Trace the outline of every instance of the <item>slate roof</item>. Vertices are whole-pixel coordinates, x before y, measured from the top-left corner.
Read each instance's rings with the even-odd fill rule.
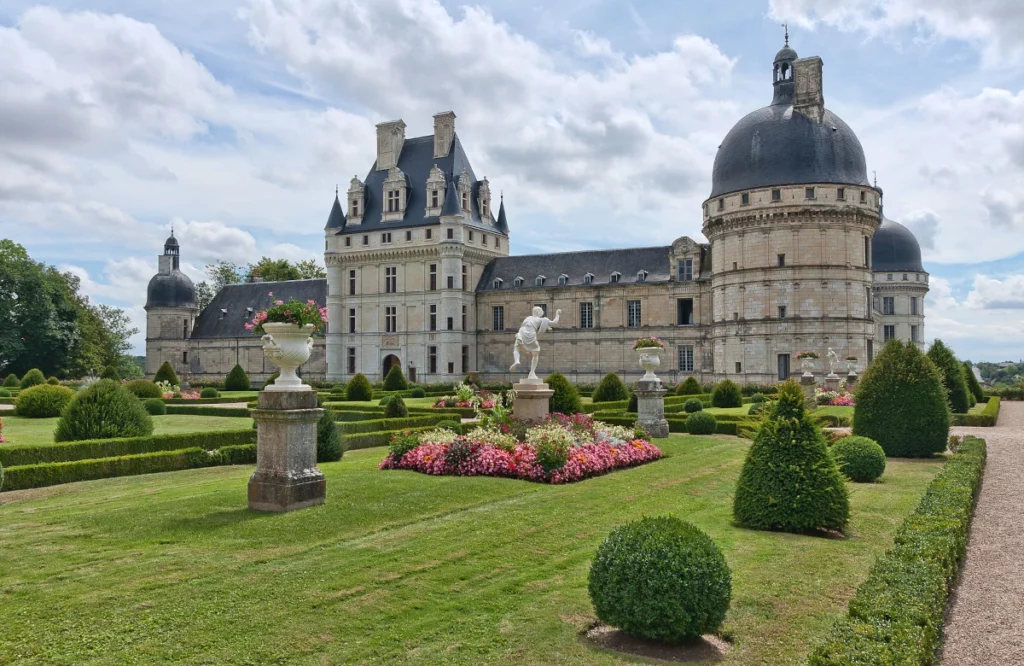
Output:
[[[621,274],[619,285],[636,283],[639,271],[643,270],[648,272],[646,283],[668,282],[671,276],[669,259],[671,246],[584,251],[550,254],[522,255],[496,258],[488,263],[476,288],[478,292],[496,291],[493,280],[500,278],[503,282],[499,290],[524,289],[534,289],[537,276],[544,276],[546,280],[543,288],[560,286],[558,280],[562,274],[568,275],[567,286],[584,285],[584,277],[587,272],[594,274],[591,286],[610,285],[613,271]],[[523,277],[523,286],[516,288],[513,283],[517,277]]]
[[[196,294],[194,286],[190,278],[179,270],[175,269],[168,274],[158,274],[152,277],[147,288],[147,300],[145,308],[167,307],[172,308],[196,308]]]
[[[262,282],[228,285],[222,288],[207,307],[200,314],[195,323],[191,338],[232,338],[250,336],[251,332],[245,329],[244,324],[251,320],[254,312],[268,307],[273,300],[289,301],[292,297],[304,302],[312,299],[321,307],[326,306],[327,284],[326,278],[275,282]],[[270,297],[269,292],[273,292],[274,296]],[[252,313],[246,309],[252,307]]]
[[[344,228],[346,224],[346,219],[337,193],[333,204],[325,230],[336,229],[340,230]]]
[[[445,174],[447,190],[451,190],[451,186],[465,170],[472,184],[470,213],[464,220],[465,224],[498,234],[493,217],[489,214],[487,219],[481,218],[477,200],[480,185],[456,132],[450,152],[445,157],[434,158],[434,135],[405,139],[397,166],[405,174],[408,187],[405,218],[400,221],[382,222],[383,200],[383,186],[388,174],[387,170],[377,170],[375,164],[364,180],[365,190],[364,214],[359,225],[347,226],[338,233],[358,233],[370,230],[401,228],[439,224],[439,217],[429,217],[425,215],[428,202],[426,184],[430,171],[435,164]]]
[[[911,231],[904,226],[887,218],[883,218],[882,223],[874,235],[872,241],[872,270],[878,272],[894,271],[925,272],[922,262],[920,245]]]

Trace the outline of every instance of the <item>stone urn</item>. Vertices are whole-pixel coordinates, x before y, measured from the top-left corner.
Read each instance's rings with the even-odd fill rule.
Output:
[[[639,359],[640,366],[644,369],[645,373],[641,379],[642,381],[658,380],[654,371],[660,367],[660,357],[665,348],[653,346],[635,349]]]
[[[296,374],[297,368],[309,359],[314,344],[311,335],[316,327],[312,324],[301,326],[291,323],[269,322],[262,324],[265,333],[262,337],[263,347],[266,358],[281,371],[273,385],[267,386],[266,391],[294,391],[311,390]]]
[[[856,359],[852,360],[847,359],[847,370],[849,375],[856,375],[856,367],[857,363]]]
[[[813,376],[814,364],[815,359],[809,357],[800,359],[800,364],[803,371],[804,376]]]

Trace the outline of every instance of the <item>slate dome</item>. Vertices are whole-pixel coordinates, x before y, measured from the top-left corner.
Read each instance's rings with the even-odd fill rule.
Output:
[[[196,294],[194,286],[190,278],[179,270],[175,269],[168,274],[157,274],[150,280],[147,290],[147,297],[146,308],[160,307],[183,308],[196,308]]]
[[[920,245],[911,231],[904,226],[884,217],[882,223],[874,235],[872,241],[872,269],[876,272],[925,272],[922,263]]]

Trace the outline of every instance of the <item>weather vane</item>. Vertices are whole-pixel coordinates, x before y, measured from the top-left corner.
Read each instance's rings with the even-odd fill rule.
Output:
[[[785,35],[785,46],[789,46],[788,24],[789,23],[784,23],[780,26],[784,27]]]

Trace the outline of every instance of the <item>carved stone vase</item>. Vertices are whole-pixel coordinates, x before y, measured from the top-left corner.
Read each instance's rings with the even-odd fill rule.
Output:
[[[801,369],[802,367],[804,376],[812,376],[814,368],[814,358],[804,358],[800,359]]]
[[[308,324],[300,328],[297,323],[263,323],[265,334],[262,338],[264,352],[267,359],[280,370],[279,376],[272,385],[268,386],[265,391],[296,391],[311,390],[296,374],[298,368],[309,359],[314,342],[311,336],[315,329],[314,325]]]
[[[641,368],[646,372],[641,379],[643,381],[658,380],[654,371],[660,367],[660,356],[664,349],[663,347],[645,347],[634,350],[637,352]]]

